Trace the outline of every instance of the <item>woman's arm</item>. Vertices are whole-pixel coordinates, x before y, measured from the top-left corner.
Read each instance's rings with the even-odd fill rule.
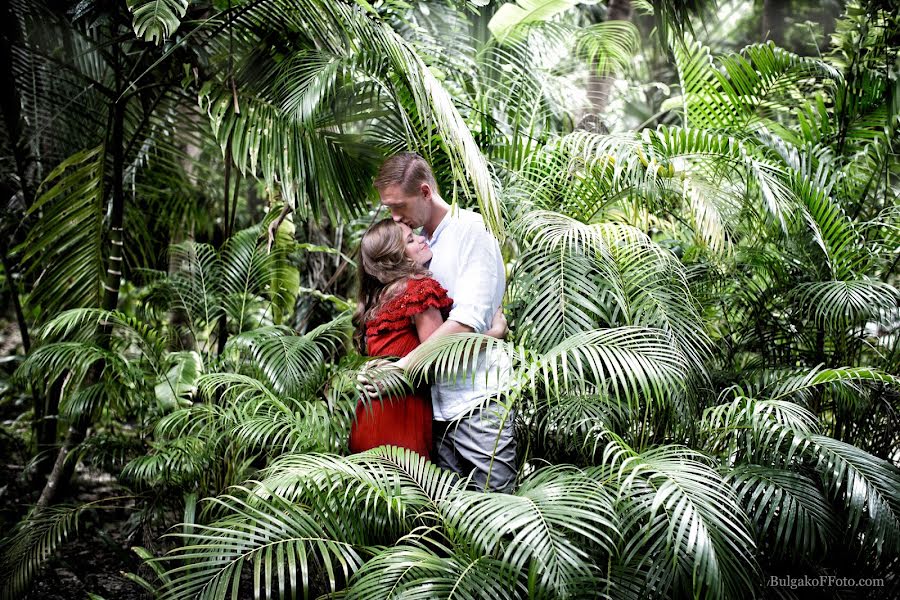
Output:
[[[440,311],[436,308],[429,308],[422,312],[417,314],[413,317],[418,337],[420,343],[424,343],[444,322]]]

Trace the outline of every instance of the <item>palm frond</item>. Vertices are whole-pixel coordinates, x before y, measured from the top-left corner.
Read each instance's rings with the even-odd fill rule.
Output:
[[[811,282],[798,285],[795,293],[799,305],[816,321],[836,328],[857,327],[863,324],[870,318],[877,318],[881,311],[894,309],[900,301],[900,292],[894,286],[882,281],[867,278],[852,280],[838,280]]]
[[[331,498],[331,511],[353,511],[367,521],[369,527],[383,528],[387,524],[398,519],[413,521],[421,514],[425,516],[436,511],[439,505],[464,487],[464,482],[454,473],[440,469],[426,458],[406,449],[389,447],[382,447],[344,458],[334,456],[311,454],[287,454],[279,458],[265,471],[262,482],[264,489],[291,499],[302,499],[319,488],[330,489],[339,483],[342,499]],[[408,522],[406,531],[412,528],[412,522]]]
[[[361,11],[350,5],[316,0],[267,0],[248,7],[234,8],[233,32],[242,45],[253,53],[258,40],[271,35],[284,38],[287,44],[315,46],[316,52],[310,60],[334,60],[344,68],[304,69],[304,79],[310,81],[327,73],[358,72],[363,86],[376,82],[395,102],[394,106],[401,110],[398,100],[405,96],[425,130],[412,143],[426,156],[432,156],[434,145],[447,156],[455,188],[475,193],[488,227],[497,232],[502,229],[496,192],[485,160],[450,97],[410,44],[371,13]],[[268,81],[257,81],[257,102],[250,100],[245,113],[239,113],[241,98],[236,106],[230,84],[208,90],[203,99],[223,150],[230,145],[239,165],[248,165],[247,159],[255,157],[270,188],[278,181],[286,201],[305,214],[313,207],[322,208],[317,189],[334,192],[327,206],[359,206],[366,194],[357,173],[369,171],[373,165],[352,161],[347,153],[342,156],[342,137],[325,128],[311,127],[307,120],[295,122],[283,117],[282,109],[270,103],[279,94]],[[308,100],[298,104],[308,108],[314,104],[323,107],[332,83],[320,82],[309,88]],[[360,192],[341,198],[341,188]],[[348,86],[344,93],[352,93],[354,86]]]
[[[797,472],[770,467],[748,464],[739,466],[726,475],[725,480],[731,485],[757,530],[760,546],[770,544],[774,552],[783,557],[807,556],[812,557],[822,556],[838,541],[839,521],[833,508],[823,493],[809,477]]]
[[[57,166],[43,182],[34,205],[28,211],[39,216],[36,224],[31,228],[23,249],[22,260],[37,280],[28,301],[35,307],[41,307],[43,314],[54,315],[67,308],[99,305],[101,288],[105,270],[101,252],[104,230],[105,200],[103,186],[105,154],[103,146],[72,154]]]
[[[626,563],[635,559],[649,563],[647,589],[670,590],[675,595],[699,595],[722,598],[739,597],[753,586],[753,573],[757,571],[754,555],[755,545],[747,522],[734,494],[710,466],[706,457],[687,448],[664,446],[637,454],[619,442],[613,442],[607,447],[604,466],[595,473],[597,478],[614,477],[619,487],[617,494],[623,506],[616,511],[622,523],[623,545],[619,554]]]
[[[804,375],[789,377],[775,385],[769,394],[773,401],[794,397],[802,397],[803,393],[814,387],[830,385],[865,381],[887,383],[900,386],[900,380],[893,376],[876,369],[861,367],[847,367],[849,368],[826,369],[814,369]]]
[[[221,262],[212,246],[189,241],[169,246],[169,260],[173,267],[174,274],[160,281],[158,285],[171,295],[173,308],[184,312],[192,329],[194,339],[199,341],[206,330],[217,321],[223,309],[220,286],[221,278]]]
[[[247,349],[254,367],[260,369],[268,382],[278,394],[297,397],[308,381],[317,375],[325,366],[325,356],[323,350],[313,337],[305,336],[296,336],[276,327],[266,327],[247,332],[231,339],[229,344]]]
[[[873,550],[876,556],[894,557],[900,550],[900,471],[897,467],[854,446],[822,435],[812,435],[805,438],[810,445],[808,452],[815,461],[815,466],[832,500],[841,504],[848,512],[848,524],[852,532],[863,534],[866,546]]]
[[[372,598],[405,598],[411,600],[449,599],[456,598],[513,600],[525,592],[516,583],[506,565],[501,561],[488,556],[474,556],[453,551],[430,542],[426,544],[404,543],[380,551],[360,568],[351,581],[346,593],[348,599],[365,600]]]
[[[573,0],[517,0],[505,3],[496,11],[488,24],[488,28],[496,39],[502,44],[509,39],[514,40],[523,34],[522,30],[532,23],[548,20],[555,15],[573,7],[575,3]]]
[[[669,253],[636,228],[612,223],[584,224],[558,213],[538,210],[530,211],[510,227],[511,231],[521,232],[530,247],[517,262],[510,294],[513,302],[525,304],[517,312],[516,329],[522,331],[524,341],[539,351],[544,351],[571,335],[607,325],[639,325],[663,329],[674,334],[694,368],[701,370],[710,348],[688,287],[683,266]]]
[[[151,324],[120,311],[109,311],[93,308],[66,310],[48,321],[42,329],[42,335],[46,341],[63,340],[77,342],[110,342],[111,347],[123,349],[123,354],[136,355],[146,360],[153,371],[158,375],[162,373],[163,359],[166,353],[167,336]],[[107,337],[101,339],[100,334],[108,330]]]
[[[228,495],[212,500],[228,515],[208,525],[193,524],[191,532],[169,535],[183,540],[184,544],[173,550],[160,560],[171,565],[165,575],[171,580],[160,588],[160,597],[166,599],[193,598],[218,600],[229,593],[236,595],[244,567],[252,564],[254,588],[270,598],[275,589],[289,590],[295,595],[300,591],[309,594],[311,564],[320,564],[326,569],[329,587],[334,590],[362,565],[362,558],[353,544],[341,540],[340,534],[326,521],[318,521],[301,506],[273,495],[264,500],[255,497],[251,503],[235,496]]]
[[[33,351],[16,371],[16,376],[37,386],[50,385],[61,376],[68,375],[73,388],[83,380],[94,365],[100,366],[103,370],[113,372],[120,376],[126,373],[126,360],[116,352],[111,352],[93,344],[77,342],[59,342],[41,346]]]
[[[581,457],[590,462],[599,450],[603,448],[610,440],[607,433],[611,432],[622,435],[627,428],[628,423],[638,419],[626,404],[618,402],[615,398],[603,395],[564,395],[533,401],[534,415],[526,411],[522,416],[526,421],[530,438],[537,441],[551,453],[558,452],[571,461],[573,456]]]
[[[601,75],[627,72],[631,67],[634,58],[638,53],[640,46],[640,35],[634,24],[629,21],[613,20],[594,24],[577,30],[576,51],[578,55],[583,57]]]
[[[612,553],[619,542],[617,516],[613,509],[613,495],[579,470],[565,465],[542,470],[525,481],[513,495],[467,492],[456,495],[443,510],[447,524],[460,538],[461,543],[476,550],[478,554],[499,558],[508,568],[536,578],[528,583],[548,597],[580,596],[579,591],[596,587],[598,574],[591,564],[586,547],[588,543],[607,553]]]
[[[118,499],[114,498],[75,506],[51,506],[29,514],[3,541],[0,553],[0,579],[3,583],[0,589],[0,598],[12,600],[23,597],[27,592],[35,575],[43,565],[59,547],[78,532],[79,520],[85,512],[103,508],[105,503],[115,503]]]
[[[706,447],[726,457],[738,452],[749,458],[764,461],[774,455],[778,457],[791,457],[798,448],[792,445],[797,434],[810,435],[818,432],[820,427],[817,417],[807,409],[790,401],[773,399],[760,400],[738,395],[732,402],[711,407],[705,410],[700,425],[700,431],[704,438]]]
[[[428,341],[412,352],[408,370],[412,380],[417,381],[432,377],[450,380],[473,376],[474,366],[486,356],[492,357],[487,376],[497,378],[499,396],[515,395],[527,386],[536,386],[539,380],[558,395],[568,393],[593,393],[600,389],[622,402],[633,403],[642,398],[664,405],[671,401],[673,395],[684,390],[689,371],[688,361],[673,341],[671,334],[662,330],[644,327],[621,327],[586,331],[570,336],[544,353],[534,353],[483,335],[471,334],[455,334]]]

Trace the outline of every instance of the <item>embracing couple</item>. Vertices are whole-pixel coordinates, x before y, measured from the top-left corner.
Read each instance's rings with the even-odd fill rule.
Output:
[[[405,369],[408,354],[426,340],[456,333],[482,333],[502,339],[507,329],[500,307],[505,288],[505,269],[497,240],[487,230],[480,214],[451,207],[440,195],[429,163],[416,153],[400,153],[386,160],[373,183],[392,218],[377,222],[364,234],[360,246],[358,307],[355,315],[357,345],[362,353],[375,357],[401,357],[394,365]],[[433,458],[437,465],[469,478],[473,489],[511,492],[516,480],[516,459],[512,415],[496,401],[505,369],[506,354],[481,351],[474,371],[434,382],[430,390],[421,388],[406,397],[359,403],[350,436],[350,451],[359,452],[382,445],[401,446]]]

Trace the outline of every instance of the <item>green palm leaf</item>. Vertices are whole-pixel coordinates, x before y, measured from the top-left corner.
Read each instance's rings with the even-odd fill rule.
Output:
[[[445,336],[422,345],[412,353],[408,369],[412,380],[417,381],[432,377],[451,380],[471,376],[472,368],[484,353],[491,356],[506,355],[505,360],[494,360],[499,371],[491,370],[490,374],[500,378],[499,395],[515,394],[525,386],[536,387],[538,380],[556,393],[593,393],[600,389],[622,402],[633,403],[644,397],[665,406],[671,399],[673,394],[684,390],[690,366],[668,332],[640,326],[590,330],[573,335],[542,354],[525,351],[505,342],[477,334],[458,334]],[[503,364],[511,364],[512,370],[508,377],[503,372]]]
[[[863,325],[867,319],[880,317],[881,311],[894,309],[900,301],[900,291],[889,283],[867,278],[855,280],[838,280],[804,283],[797,286],[795,293],[798,302],[805,312],[817,321],[835,327],[850,327]]]
[[[854,446],[822,435],[809,435],[803,440],[810,444],[808,453],[815,461],[815,466],[831,498],[842,505],[848,512],[848,523],[851,531],[862,533],[866,546],[872,549],[877,556],[895,556],[900,549],[900,471],[897,467]]]
[[[106,205],[103,186],[105,153],[101,146],[72,155],[57,166],[43,182],[36,200],[28,212],[38,216],[38,221],[30,230],[23,249],[22,262],[37,279],[28,301],[35,306],[40,306],[45,314],[53,315],[67,308],[99,305],[101,286],[105,272],[102,254],[103,222]]]
[[[801,556],[815,557],[823,555],[838,540],[839,524],[834,509],[818,487],[805,475],[795,472],[757,465],[742,465],[728,473],[725,479],[731,485],[756,527],[760,546],[769,543],[775,552],[784,557]]]
[[[635,558],[650,565],[647,584],[649,589],[666,589],[674,585],[673,594],[709,597],[738,597],[753,586],[753,574],[757,569],[753,553],[755,546],[743,513],[734,494],[710,466],[705,456],[686,448],[667,446],[651,449],[639,455],[620,443],[613,442],[606,449],[605,466],[595,471],[598,478],[614,477],[619,486],[618,493],[622,507],[616,511],[621,519],[624,544],[620,555],[626,564]]]
[[[810,435],[819,431],[819,423],[817,417],[807,409],[793,402],[775,399],[759,400],[738,395],[732,402],[711,407],[705,410],[700,425],[700,431],[704,438],[706,447],[725,457],[738,452],[745,456],[767,462],[774,455],[780,459],[786,455],[788,462],[797,449],[793,444],[795,435]]]
[[[638,419],[626,404],[618,402],[615,398],[602,395],[564,395],[542,399],[537,399],[533,402],[534,414],[527,412],[521,416],[527,420],[529,436],[532,440],[539,440],[543,446],[552,452],[558,451],[568,460],[572,460],[573,455],[582,457],[589,462],[593,459],[598,449],[602,449],[609,442],[608,431],[622,435],[630,423]]]
[[[296,397],[309,381],[317,375],[325,366],[325,353],[312,337],[289,335],[284,329],[273,327],[264,327],[245,333],[230,340],[229,344],[248,349],[254,367],[260,369],[268,382],[278,394]]]
[[[576,52],[587,60],[600,75],[625,72],[631,69],[632,61],[638,53],[640,46],[640,35],[634,24],[629,21],[613,20],[594,24],[577,30]]]
[[[120,498],[107,498],[102,500],[75,506],[50,506],[38,511],[33,511],[16,526],[0,547],[0,598],[7,600],[22,598],[27,592],[34,577],[43,565],[56,551],[59,546],[78,533],[79,520],[86,511],[106,508],[103,504],[109,504],[113,507]]]
[[[402,543],[380,551],[359,570],[353,578],[347,591],[347,599],[366,600],[371,598],[412,600],[453,599],[513,600],[520,597],[523,591],[516,585],[506,565],[501,561],[487,556],[473,556],[438,547],[436,554],[433,541],[426,544]]]
[[[514,495],[469,492],[456,495],[443,509],[447,525],[460,536],[462,544],[476,548],[479,554],[500,558],[507,567],[534,578],[529,584],[550,597],[579,596],[585,589],[596,588],[598,575],[591,563],[586,547],[588,542],[611,554],[618,543],[617,518],[613,510],[613,498],[609,492],[578,470],[567,466],[559,466],[542,470],[524,482]]]
[[[289,102],[289,107],[310,107],[318,102],[317,116],[323,114],[331,83],[314,78],[345,71],[357,72],[364,88],[375,83],[394,99],[394,109],[402,111],[404,96],[425,130],[409,142],[427,156],[433,155],[432,145],[441,149],[449,159],[449,171],[460,190],[474,192],[490,229],[500,232],[502,225],[494,186],[486,162],[448,94],[409,43],[371,13],[363,12],[345,4],[312,0],[268,0],[235,10],[235,35],[240,44],[254,53],[258,39],[289,34],[285,43],[317,47],[312,60],[336,61],[345,68],[300,69],[310,84],[306,100]],[[269,77],[255,83],[256,96],[242,113],[229,84],[205,92],[203,101],[223,149],[230,146],[239,166],[258,163],[269,188],[279,182],[286,201],[303,213],[320,208],[319,188],[327,193],[350,189],[350,195],[333,206],[355,206],[357,211],[366,193],[358,176],[360,163],[346,160],[341,135],[330,128],[309,125],[308,120],[292,123],[272,101],[284,92]],[[351,85],[344,91],[351,94],[355,88]],[[372,165],[370,160],[363,170],[368,171]],[[405,125],[411,121],[401,114]]]
[[[291,454],[282,456],[268,468],[262,481],[264,487],[287,498],[303,499],[309,490],[316,490],[319,485],[330,489],[339,483],[343,499],[332,508],[344,514],[358,514],[359,506],[349,501],[356,500],[366,509],[361,516],[372,515],[372,522],[377,523],[383,514],[415,518],[421,510],[424,514],[435,511],[440,503],[463,487],[464,482],[455,474],[441,469],[414,452],[401,448],[384,447],[344,458],[335,456],[308,454]]]
[[[497,40],[502,43],[509,39],[515,40],[517,34],[516,29],[531,23],[544,21],[574,6],[576,2],[572,0],[516,0],[502,4],[493,16],[488,24],[488,28]]]
[[[275,589],[309,593],[311,564],[317,561],[324,567],[330,588],[335,591],[340,581],[345,581],[362,565],[362,558],[352,544],[342,541],[338,532],[327,522],[318,521],[302,507],[273,495],[264,501],[257,498],[251,503],[234,496],[226,496],[212,501],[229,515],[208,525],[193,524],[191,533],[169,534],[186,542],[161,559],[173,565],[165,573],[172,580],[161,588],[160,597],[165,599],[192,598],[206,599],[237,598],[241,575],[245,565],[253,565],[254,594],[271,597]]]
[[[845,384],[865,381],[887,383],[900,386],[900,380],[889,374],[876,369],[861,367],[847,367],[849,368],[825,369],[813,369],[807,374],[787,378],[775,385],[770,393],[772,400],[777,400],[793,397],[802,397],[805,392],[818,386],[825,386]]]
[[[174,274],[158,283],[162,288],[172,293],[174,308],[183,311],[191,328],[195,340],[203,339],[208,333],[209,328],[216,322],[223,310],[219,283],[221,279],[221,262],[212,246],[189,241],[173,245],[169,249],[169,259],[174,268]]]

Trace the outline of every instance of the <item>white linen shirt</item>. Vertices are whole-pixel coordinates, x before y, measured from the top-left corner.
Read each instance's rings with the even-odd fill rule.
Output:
[[[435,278],[447,291],[453,302],[448,318],[473,328],[476,333],[484,333],[490,328],[493,316],[501,304],[506,285],[505,270],[498,242],[487,230],[480,215],[471,211],[454,207],[450,209],[427,242],[434,253],[429,268]],[[479,405],[487,397],[496,396],[501,380],[508,374],[508,359],[505,353],[498,353],[488,358],[483,350],[479,355],[476,373],[461,373],[455,378],[436,381],[431,390],[434,419],[440,421],[455,420]]]

